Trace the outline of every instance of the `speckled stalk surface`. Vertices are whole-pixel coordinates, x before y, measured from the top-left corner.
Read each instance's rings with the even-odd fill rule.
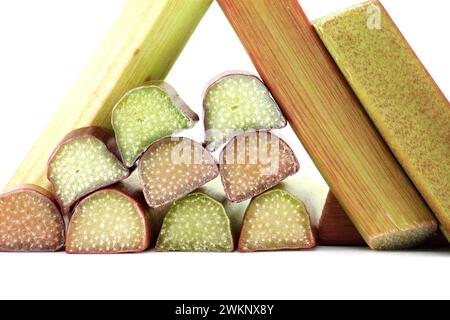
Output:
[[[164,221],[161,232],[158,239],[156,249],[161,252],[170,252],[174,251],[187,252],[232,252],[234,248],[233,238],[229,219],[222,204],[202,193],[194,193],[174,203],[171,207]]]
[[[192,128],[199,119],[197,113],[196,115],[178,95],[174,88],[165,82],[160,81],[150,83],[144,86],[132,90],[126,94],[118,103],[115,107],[112,114],[112,124],[121,156],[125,165],[129,167],[133,167],[135,163],[151,144],[160,139],[169,136],[182,130]]]
[[[235,72],[229,72],[219,76],[208,86],[204,95],[204,99],[203,103],[205,114],[204,120],[206,132],[206,142],[208,150],[214,151],[227,142],[233,135],[244,132],[248,130],[266,130],[283,128],[287,125],[287,121],[282,114],[280,109],[272,97],[269,91],[262,81],[257,76],[244,72],[237,71]]]
[[[169,204],[179,199],[201,187],[218,177],[219,173],[219,169],[212,155],[198,143],[190,139],[184,138],[163,138],[152,145],[145,153],[142,157],[139,164],[139,173],[143,186],[143,191],[147,202],[150,207],[155,208]]]
[[[278,137],[268,132],[258,132],[242,134],[235,137],[230,141],[221,153],[220,158],[220,173],[226,195],[231,202],[241,202],[252,198],[275,186],[281,181],[298,172],[300,167],[297,159],[294,153],[287,143]]]
[[[253,199],[246,212],[239,242],[239,251],[244,252],[267,251],[309,249],[316,247],[316,241],[313,232],[310,217],[304,204],[297,198],[285,191],[281,190],[271,190]]]
[[[378,250],[407,248],[421,243],[437,229],[436,221],[430,210],[374,126],[323,44],[297,0],[274,1],[270,0],[218,0],[219,4],[242,42],[259,73],[317,167],[370,247]]]
[[[380,132],[445,229],[450,232],[450,109],[449,102],[428,73],[380,2],[376,1],[369,1],[314,22],[314,26]],[[379,29],[374,24],[379,17]]]
[[[14,190],[4,194],[0,195],[0,252],[53,252],[58,251],[64,247],[65,239],[65,223],[53,196],[43,189],[37,186],[29,185]]]
[[[69,225],[67,238],[66,251],[71,254],[111,254],[143,252],[149,247],[151,230],[149,216],[145,206],[140,203],[138,199],[118,189],[106,189],[97,192],[82,200],[76,207],[72,218]]]
[[[51,156],[48,163],[48,178],[52,185],[53,192],[64,213],[68,214],[75,203],[83,197],[91,193],[104,187],[112,185],[127,178],[130,174],[129,170],[122,164],[118,158],[117,147],[113,136],[103,129],[96,127],[89,127],[76,130],[67,135],[55,150]]]

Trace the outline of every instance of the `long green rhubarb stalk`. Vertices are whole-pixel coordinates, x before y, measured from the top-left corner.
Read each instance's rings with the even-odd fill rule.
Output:
[[[368,244],[374,249],[396,249],[414,246],[421,243],[436,231],[437,224],[431,212],[367,116],[308,20],[297,0],[274,1],[270,0],[217,0],[243,43],[263,79],[320,171]]]
[[[111,112],[113,107],[126,92],[150,80],[163,80],[166,76],[192,33],[211,4],[212,0],[129,0],[115,24],[68,96],[9,183],[7,188],[15,187],[28,183],[39,185],[49,190],[50,185],[46,178],[46,163],[54,147],[72,130],[88,126],[110,127],[111,123]]]
[[[316,21],[314,26],[375,124],[397,158],[436,215],[446,231],[450,231],[450,106],[447,99],[426,70],[380,2],[372,0]]]

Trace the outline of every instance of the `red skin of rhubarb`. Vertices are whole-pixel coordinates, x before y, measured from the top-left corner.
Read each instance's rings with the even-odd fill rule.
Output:
[[[172,102],[178,109],[182,113],[191,121],[192,127],[200,120],[198,115],[188,106],[184,100],[182,100],[177,91],[171,85],[164,81],[150,81],[144,85],[133,90],[137,90],[148,87],[157,87],[166,93],[170,98]],[[119,158],[123,159],[120,149],[116,145],[117,153]],[[136,163],[145,152],[145,151],[138,155],[133,163]],[[123,98],[117,104],[115,108],[119,105]],[[125,98],[131,91],[124,95]],[[113,122],[113,128],[114,126],[114,120]],[[114,114],[114,109],[112,113]]]
[[[190,139],[186,138],[173,138],[169,137],[167,138],[163,138],[157,141],[150,146],[144,154],[143,158],[146,153],[150,152],[161,144],[167,141],[174,139],[179,139],[180,141],[187,140],[194,144],[197,148],[202,148],[204,153],[209,159],[211,164],[215,163],[214,164],[216,169],[213,176],[209,179],[205,179],[201,181],[198,185],[192,188],[193,189],[182,194],[168,198],[163,202],[156,202],[150,198],[144,187],[143,193],[147,203],[151,208],[158,209],[170,205],[175,201],[182,198],[187,195],[208,183],[218,177],[220,173],[216,162],[211,154],[200,144]],[[144,181],[142,166],[142,160],[139,165],[139,173],[140,181]]]
[[[134,205],[140,215],[142,220],[144,224],[145,233],[141,248],[134,250],[121,251],[103,252],[76,252],[71,250],[67,243],[66,249],[67,247],[66,253],[73,255],[90,254],[109,255],[113,254],[136,253],[144,252],[149,248],[151,240],[151,226],[150,219],[147,212],[147,207],[138,195],[132,195],[127,191],[128,187],[123,184],[118,184],[118,185],[95,192],[94,194],[110,192],[115,192],[119,193],[129,199]],[[84,205],[84,204],[90,197],[86,197],[76,205],[73,215],[68,227],[68,231],[67,240],[70,236],[70,232],[74,219],[78,213],[77,209]],[[130,191],[134,193],[134,190]]]
[[[65,205],[61,199],[60,200],[56,194],[56,188],[55,183],[51,177],[51,172],[50,165],[54,158],[64,144],[80,139],[87,138],[97,139],[106,146],[108,151],[117,161],[121,165],[123,169],[129,171],[121,162],[120,155],[114,136],[104,129],[99,127],[88,127],[79,129],[73,131],[66,136],[57,147],[52,154],[48,162],[47,178],[52,183],[52,189],[58,203],[62,210],[63,214],[69,215],[72,208],[79,200],[92,193],[103,188],[110,186],[122,181],[122,178],[107,184],[101,185],[92,190],[81,195],[74,201]],[[129,175],[128,176],[123,178],[126,179]]]
[[[225,193],[228,200],[233,203],[240,203],[244,201],[260,195],[265,192],[279,184],[284,178],[279,180],[260,188],[255,192],[251,194],[247,194],[246,196],[236,197],[230,194],[228,183],[221,173],[221,178]],[[295,162],[295,168],[290,172],[289,176],[296,174],[300,169],[300,165],[295,155],[292,150],[292,155]],[[220,172],[222,172],[224,165],[224,154],[228,146],[228,144],[221,153],[220,156],[220,162],[219,166],[220,168]],[[280,143],[285,145],[290,148],[288,144],[284,140],[279,137],[276,137],[279,139]],[[258,134],[261,133],[268,134],[268,136],[276,136],[266,131],[259,131]],[[233,143],[233,140],[228,143]]]
[[[33,249],[32,253],[33,252],[55,252],[59,251],[64,248],[65,242],[66,227],[65,224],[64,219],[61,213],[56,200],[54,196],[50,192],[45,189],[41,187],[36,185],[27,184],[0,195],[0,198],[6,198],[14,194],[17,194],[22,192],[27,193],[31,193],[36,195],[40,197],[46,198],[52,206],[52,210],[60,216],[61,232],[61,244],[52,250],[47,250]],[[28,251],[13,251],[0,247],[0,252],[30,252]]]
[[[208,83],[204,91],[202,100],[204,107],[206,102],[206,97],[207,97],[212,87],[218,83],[228,78],[232,78],[236,76],[248,76],[253,78],[264,84],[264,82],[257,76],[249,72],[241,71],[229,71],[221,74],[217,76],[210,81]],[[270,100],[274,102],[274,106],[276,109],[279,115],[284,121],[283,125],[276,129],[281,129],[287,126],[287,121],[284,116],[280,108],[269,92],[267,88]],[[206,117],[206,113],[204,113],[203,121],[205,129],[207,128]],[[207,147],[208,141],[205,141],[204,145]],[[232,138],[236,135],[231,135],[228,140]]]
[[[320,245],[329,246],[367,246],[365,242],[333,194],[330,191],[324,208],[322,214],[319,226],[319,241]],[[449,243],[441,232],[438,232],[421,246],[423,248],[438,248],[449,247]]]

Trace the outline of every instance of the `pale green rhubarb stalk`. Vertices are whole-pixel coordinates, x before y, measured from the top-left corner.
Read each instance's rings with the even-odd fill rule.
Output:
[[[178,95],[173,87],[166,83],[159,81],[132,90],[125,95],[114,108],[112,115],[112,123],[121,156],[125,165],[129,167],[133,167],[135,163],[151,144],[164,137],[169,136],[179,131],[192,128],[199,119],[197,116]]]
[[[62,216],[58,208],[53,196],[44,189],[34,186],[25,186],[19,189],[11,191],[0,196],[0,252],[51,252],[58,251],[64,247],[65,239],[65,224]]]
[[[113,136],[103,129],[96,127],[89,127],[76,130],[66,136],[53,153],[48,163],[48,178],[52,185],[53,191],[64,213],[68,214],[75,203],[83,197],[91,193],[104,187],[112,185],[127,178],[130,174],[128,169],[118,159],[117,147]]]
[[[218,177],[219,171],[217,164],[211,154],[198,143],[190,139],[184,138],[164,138],[152,144],[142,157],[139,163],[139,174],[142,182],[144,195],[150,207],[155,208],[169,204],[183,197],[199,188]]]
[[[67,238],[66,251],[71,254],[109,254],[132,253],[143,252],[149,247],[151,238],[150,219],[148,209],[140,199],[119,188],[112,188],[99,191],[82,200],[75,208],[74,213],[69,225]]]
[[[221,153],[220,158],[220,171],[222,180],[227,198],[232,202],[241,202],[250,199],[275,186],[281,181],[298,172],[299,168],[299,164],[292,149],[282,140],[278,137],[268,132],[254,132],[238,135],[232,139]]]
[[[245,72],[231,72],[219,76],[208,86],[204,96],[204,110],[205,116],[204,120],[206,132],[206,142],[208,150],[215,151],[229,139],[236,134],[244,132],[248,130],[264,130],[277,129],[285,127],[287,123],[277,104],[271,96],[269,91],[262,81],[256,76]]]
[[[161,252],[170,252],[174,251],[187,252],[232,252],[234,249],[234,245],[230,222],[228,217],[222,204],[202,193],[193,193],[182,199],[177,201],[171,206],[163,224],[162,229],[157,242],[156,249]]]
[[[310,249],[316,246],[316,242],[309,214],[304,204],[297,198],[285,191],[281,190],[271,190],[253,199],[246,211],[239,242],[239,252],[268,251]]]
[[[450,233],[450,145],[449,141],[450,123],[450,109],[448,100],[435,83],[379,1],[368,1],[361,4],[321,19],[314,23],[315,28],[381,134],[442,225],[443,230]]]

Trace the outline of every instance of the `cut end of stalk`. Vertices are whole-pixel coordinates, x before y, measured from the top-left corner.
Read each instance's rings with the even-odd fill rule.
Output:
[[[249,133],[234,137],[221,153],[220,170],[223,184],[228,199],[233,202],[241,202],[245,200],[250,199],[275,186],[281,181],[299,171],[299,163],[292,149],[282,140],[278,137],[268,132],[260,132],[258,133]]]
[[[124,96],[114,109],[112,117],[112,123],[121,155],[124,163],[127,167],[132,167],[138,159],[152,143],[160,139],[171,135],[182,130],[192,128],[198,120],[198,116],[179,98],[175,90],[166,83],[162,82],[157,82],[150,85],[132,90]]]
[[[139,163],[139,171],[144,190],[144,194],[148,204],[154,208],[168,204],[179,199],[201,187],[207,183],[215,179],[219,174],[219,170],[217,165],[211,154],[198,143],[192,140],[185,138],[164,138],[153,144],[145,153]]]
[[[377,250],[397,250],[413,248],[423,244],[429,239],[436,233],[436,223],[431,223],[416,227],[408,230],[396,230],[391,233],[389,233],[370,239],[368,244],[372,249]]]
[[[173,251],[190,252],[233,252],[234,246],[231,230],[230,222],[223,205],[206,195],[199,193],[194,193],[174,203],[170,209],[165,219],[156,247],[158,251],[167,252]]]
[[[149,219],[148,215],[140,204],[135,199],[120,191],[112,189],[100,191],[88,197],[78,204],[75,210],[69,226],[67,239],[66,252],[73,254],[110,254],[144,252],[148,247],[150,240],[150,232]]]
[[[72,133],[65,139],[55,151],[49,161],[48,178],[51,182],[53,186],[53,190],[64,212],[67,213],[73,204],[84,196],[101,188],[111,185],[128,177],[129,173],[128,169],[123,166],[113,152],[109,150],[107,144],[106,133],[97,128],[86,128]]]
[[[239,244],[239,251],[244,252],[309,249],[315,247],[316,243],[313,233],[309,215],[304,204],[289,193],[281,190],[272,190],[254,199],[247,210],[244,221]]]
[[[57,206],[53,200],[47,196],[47,192],[35,186],[25,186],[25,187],[0,195],[0,251],[7,252],[54,252],[63,248],[65,240],[65,224],[62,216]]]
[[[207,133],[207,145],[209,150],[215,151],[237,132],[239,133],[251,130],[266,130],[283,128],[288,124],[274,99],[271,96],[269,91],[262,81],[256,76],[242,72],[238,73],[231,73],[221,76],[208,87],[204,99],[205,121],[205,126]]]

